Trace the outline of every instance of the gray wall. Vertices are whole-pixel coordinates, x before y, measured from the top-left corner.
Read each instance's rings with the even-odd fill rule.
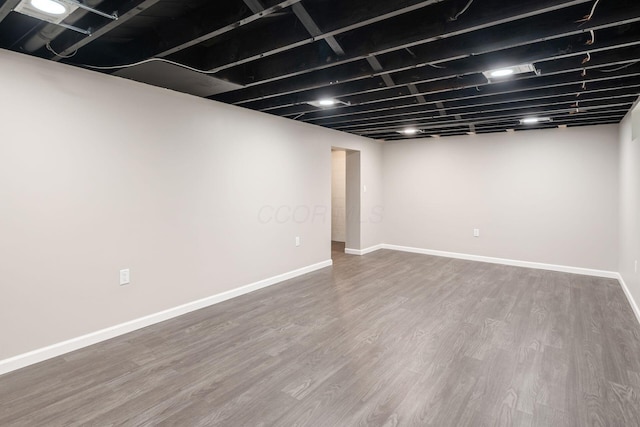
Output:
[[[108,76],[5,51],[0,51],[0,92],[3,100],[0,152],[0,357],[2,359],[330,259],[331,144],[361,151],[361,178],[369,187],[362,199],[364,213],[381,205],[381,143]],[[380,223],[363,222],[356,246],[382,244]],[[132,284],[123,288],[118,285],[118,270],[131,268]],[[295,248],[295,236],[301,236],[302,245]]]
[[[636,114],[629,114],[623,121],[620,127],[620,224],[619,271],[636,302],[640,302],[640,276],[635,269],[635,263],[640,260],[640,133],[638,138],[632,140],[632,125],[640,129],[640,108],[636,108]]]
[[[346,151],[332,151],[332,184],[331,207],[331,241],[346,242]]]
[[[419,248],[586,268],[617,271],[618,234],[618,160],[617,125],[445,138],[385,144],[384,151],[385,243]],[[480,238],[473,238],[473,228],[480,228]]]
[[[640,295],[640,284],[630,262],[639,258],[638,237],[638,146],[631,142],[630,118],[619,127],[608,126],[382,144],[373,141],[5,51],[0,51],[0,90],[5,101],[0,136],[0,360],[329,259],[331,231],[331,145],[351,150],[346,160],[350,194],[360,227],[348,228],[347,247],[361,250],[381,243],[606,270],[620,270],[637,299]],[[118,287],[118,269],[132,268],[132,285]],[[473,228],[481,229],[480,239],[472,237]],[[295,236],[301,236],[302,246],[295,248]]]

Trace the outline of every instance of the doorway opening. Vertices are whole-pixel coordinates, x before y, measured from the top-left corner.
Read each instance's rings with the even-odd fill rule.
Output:
[[[332,172],[331,177],[331,242],[332,258],[345,253],[347,249],[360,249],[360,152],[332,146],[331,155]]]

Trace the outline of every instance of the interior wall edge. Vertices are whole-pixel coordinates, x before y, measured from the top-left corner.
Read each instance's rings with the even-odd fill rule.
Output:
[[[616,278],[617,278],[620,284],[627,299],[630,304],[637,321],[640,323],[640,309],[632,294],[625,281],[622,274],[618,273]]]
[[[282,282],[311,272],[332,266],[334,262],[330,259],[314,264],[220,293],[126,322],[74,338],[12,357],[0,361],[0,376],[19,369],[99,343],[188,313],[214,305]]]
[[[383,244],[379,244],[377,245],[362,249],[359,249],[345,248],[345,253],[351,255],[356,255],[360,256],[368,254],[384,248]]]

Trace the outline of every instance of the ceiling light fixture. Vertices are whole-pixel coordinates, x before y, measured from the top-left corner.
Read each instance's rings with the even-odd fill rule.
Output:
[[[67,12],[67,8],[65,5],[54,0],[31,0],[30,2],[32,6],[41,11],[48,14],[57,15],[61,15]]]
[[[332,106],[336,104],[336,101],[332,99],[321,99],[323,100],[319,100],[318,103],[321,106]]]
[[[520,120],[520,123],[525,125],[529,125],[547,122],[551,122],[552,120],[551,118],[545,117],[540,118],[538,117],[529,117]]]
[[[514,70],[510,68],[506,68],[508,69],[503,69],[491,71],[490,74],[491,77],[497,78],[510,76],[514,74]]]
[[[498,68],[483,72],[484,76],[491,82],[497,80],[501,80],[515,75],[522,74],[532,73],[539,76],[539,72],[533,64],[523,64],[514,66]]]
[[[401,133],[400,134],[409,136],[418,134],[422,132],[421,130],[414,128],[408,128],[401,130],[397,131],[397,133]]]
[[[117,11],[110,14],[94,8],[79,0],[20,0],[13,10],[13,11],[50,23],[58,25],[67,29],[81,33],[85,35],[91,35],[91,29],[84,29],[63,22],[74,12],[78,9],[82,9],[88,12],[113,20],[118,20],[118,15]]]
[[[335,99],[331,98],[324,98],[317,100],[305,102],[308,104],[313,106],[317,108],[328,108],[336,106],[340,104],[348,106],[352,104]]]

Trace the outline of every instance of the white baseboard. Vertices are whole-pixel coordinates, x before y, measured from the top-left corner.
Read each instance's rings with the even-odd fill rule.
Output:
[[[352,249],[346,248],[345,251],[346,254],[354,255],[358,255],[360,256],[368,254],[383,248],[383,244],[379,244],[368,248],[362,249]]]
[[[393,245],[384,244],[380,245],[385,249],[422,254],[451,258],[506,265],[546,270],[562,272],[585,275],[608,278],[618,279],[619,276],[617,272],[559,265],[508,259],[483,256],[458,253]]]
[[[202,299],[188,303],[146,316],[101,330],[19,355],[0,361],[0,375],[74,351],[115,337],[203,308],[288,280],[332,265],[331,259],[256,282]]]
[[[628,287],[621,274],[618,273],[618,277],[617,278],[621,285],[626,297],[630,304],[638,322],[640,323],[640,309],[637,304]]]

